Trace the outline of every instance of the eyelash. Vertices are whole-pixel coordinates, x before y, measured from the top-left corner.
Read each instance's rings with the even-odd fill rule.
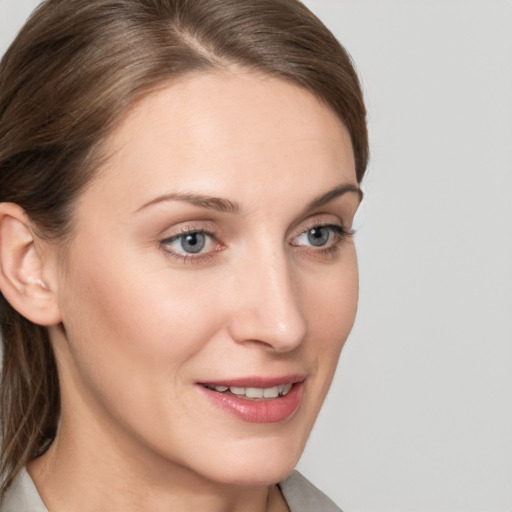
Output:
[[[355,231],[351,229],[348,229],[341,225],[337,224],[328,224],[317,222],[308,226],[297,236],[294,238],[296,239],[314,229],[326,228],[330,229],[335,239],[330,245],[326,247],[302,246],[294,245],[297,247],[314,254],[322,256],[332,256],[338,253],[341,247],[341,244],[354,237]]]
[[[223,248],[222,244],[217,240],[216,231],[201,228],[187,227],[178,233],[160,241],[160,245],[169,257],[184,263],[203,263],[214,257],[216,252],[220,252]],[[315,229],[328,228],[336,239],[327,247],[303,246],[291,243],[292,246],[317,255],[333,255],[338,252],[342,243],[353,237],[355,233],[353,229],[348,229],[341,225],[337,224],[326,224],[317,222],[306,227],[301,233],[294,237],[294,240],[302,236]],[[204,235],[210,238],[217,245],[213,250],[203,254],[199,252],[196,256],[192,253],[186,254],[182,254],[169,249],[168,246],[174,242],[184,238],[188,235]]]

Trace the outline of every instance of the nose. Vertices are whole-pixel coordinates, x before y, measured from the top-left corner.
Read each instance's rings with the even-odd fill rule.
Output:
[[[276,352],[290,352],[299,346],[305,338],[307,330],[307,322],[303,311],[300,293],[300,279],[288,262],[285,254],[274,254],[270,257],[264,257],[260,254],[260,258],[254,258],[249,266],[246,261],[245,267],[236,278],[233,292],[234,304],[229,324],[230,335],[236,342],[246,344],[260,344]]]

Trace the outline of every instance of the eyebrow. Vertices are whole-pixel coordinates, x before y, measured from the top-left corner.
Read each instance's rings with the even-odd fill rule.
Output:
[[[207,209],[218,211],[224,213],[241,213],[241,206],[237,203],[223,198],[193,193],[169,193],[157,197],[141,206],[136,212],[157,203],[169,201],[179,201],[186,202]]]
[[[357,185],[350,183],[346,183],[340,185],[316,198],[312,201],[308,205],[305,210],[307,212],[318,208],[343,195],[347,193],[354,193],[358,195],[361,202],[363,197],[363,193],[361,189]]]
[[[189,203],[193,205],[223,213],[227,213],[238,214],[243,210],[240,204],[224,198],[193,193],[185,193],[175,192],[161,195],[144,204],[133,213],[136,213],[152,205],[163,202],[172,201],[180,201]],[[350,183],[340,185],[316,198],[307,205],[305,212],[316,209],[347,193],[354,193],[358,194],[361,200],[363,195],[362,191],[357,185]]]

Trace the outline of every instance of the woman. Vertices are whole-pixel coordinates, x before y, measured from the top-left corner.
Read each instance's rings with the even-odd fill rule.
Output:
[[[3,510],[150,510],[267,511],[338,510],[335,505],[293,470],[331,382],[339,354],[353,324],[357,302],[357,264],[350,226],[361,198],[359,186],[366,167],[368,153],[364,106],[358,80],[346,53],[320,21],[295,0],[47,0],[32,16],[4,57],[0,71],[0,257],[1,318],[4,353],[2,380],[2,433]]]

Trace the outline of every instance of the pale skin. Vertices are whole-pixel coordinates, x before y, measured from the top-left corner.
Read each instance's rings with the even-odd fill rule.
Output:
[[[263,75],[241,72],[189,75],[143,99],[124,119],[106,144],[111,157],[76,204],[73,237],[65,247],[38,239],[22,209],[13,204],[0,204],[0,287],[13,306],[30,320],[49,327],[58,365],[62,397],[62,418],[57,438],[47,453],[29,465],[28,470],[50,512],[113,510],[252,512],[289,510],[275,483],[289,475],[298,460],[332,380],[339,354],[352,326],[356,311],[358,291],[357,261],[353,240],[347,234],[360,201],[350,136],[338,117],[326,106],[299,86]],[[234,416],[210,402],[199,383],[256,376],[264,378],[299,374],[303,381],[303,395],[297,410],[283,421],[255,423]]]

